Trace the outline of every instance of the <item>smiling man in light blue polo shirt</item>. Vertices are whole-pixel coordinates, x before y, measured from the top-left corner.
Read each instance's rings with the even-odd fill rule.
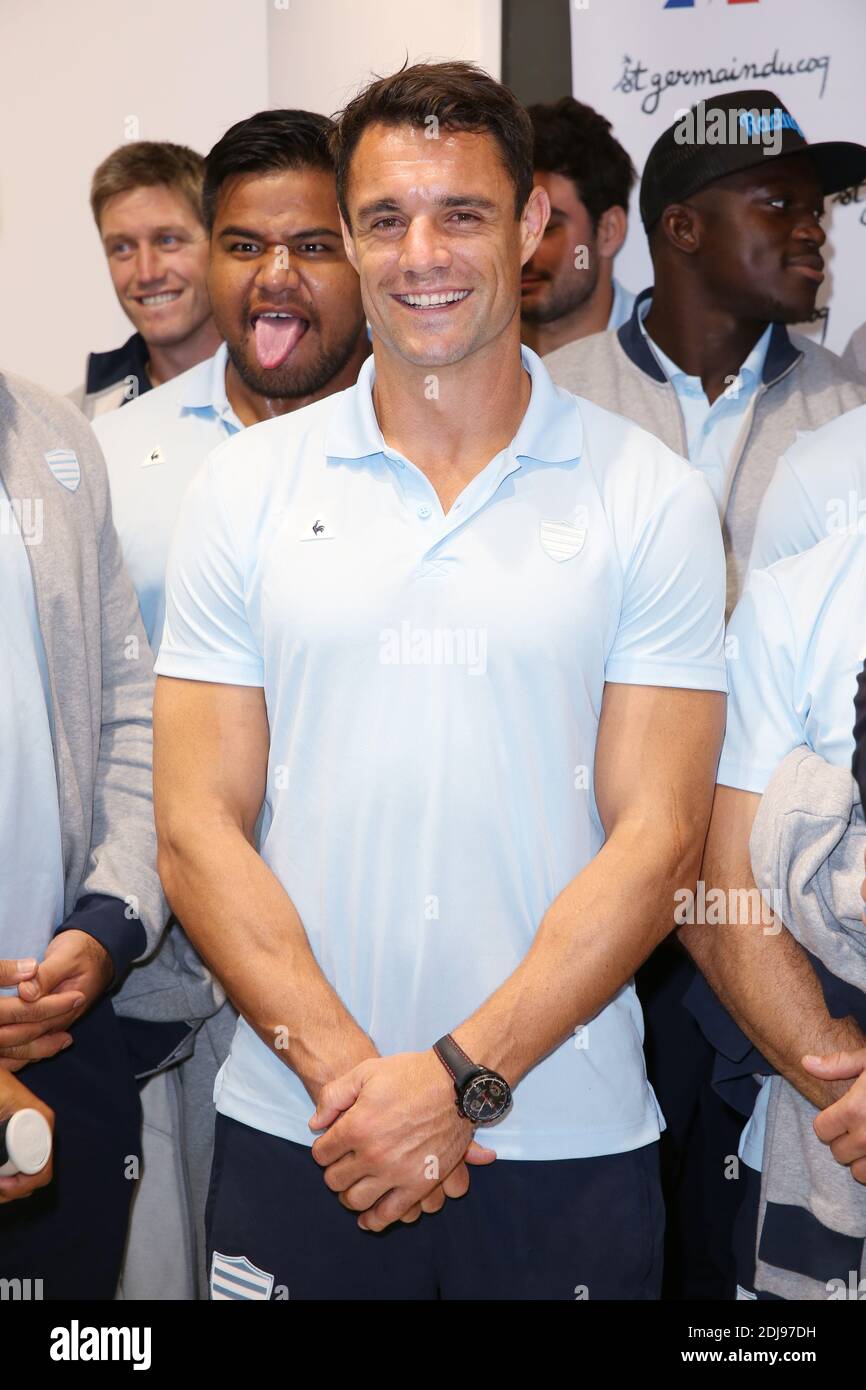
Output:
[[[157,664],[155,785],[161,871],[170,900],[242,1014],[230,1056],[217,1081],[217,1137],[208,1213],[212,1298],[657,1298],[662,1220],[656,1147],[661,1119],[646,1077],[632,972],[672,925],[673,891],[696,877],[724,717],[724,560],[717,510],[702,476],[639,427],[555,388],[539,358],[519,345],[520,270],[543,234],[549,202],[532,183],[532,128],[512,94],[470,64],[415,66],[371,85],[345,111],[334,139],[346,250],[358,269],[374,350],[353,389],[232,439],[213,453],[186,496],[169,563],[165,633]],[[260,853],[251,837],[264,802]]]

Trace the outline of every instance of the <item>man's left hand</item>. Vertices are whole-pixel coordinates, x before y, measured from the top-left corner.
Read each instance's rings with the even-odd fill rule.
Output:
[[[381,1231],[416,1205],[461,1162],[472,1142],[472,1124],[457,1112],[454,1084],[433,1050],[421,1053],[405,1053],[365,1060],[349,1072],[323,1086],[310,1126],[312,1130],[328,1130],[313,1143],[312,1155],[325,1170],[324,1179],[345,1207],[360,1212],[358,1224],[364,1230]],[[495,1154],[476,1145],[479,1155],[489,1153],[492,1162]]]

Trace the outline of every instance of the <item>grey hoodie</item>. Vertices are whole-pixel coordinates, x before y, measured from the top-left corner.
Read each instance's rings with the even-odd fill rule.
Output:
[[[791,339],[782,324],[774,324],[762,376],[749,423],[740,438],[723,525],[727,563],[727,611],[732,612],[744,584],[758,508],[781,454],[793,443],[799,431],[811,431],[866,401],[866,382],[834,354],[803,338]],[[592,335],[563,347],[545,358],[545,364],[556,384],[628,418],[649,431],[684,458],[689,458],[685,427],[677,395],[640,328],[639,309],[652,291],[647,289],[638,296],[631,318],[618,331]]]
[[[125,964],[136,961],[113,1000],[118,1013],[142,1019],[194,1022],[210,1015],[224,997],[204,967],[175,932],[163,938],[168,913],[156,868],[156,842],[152,803],[152,736],[153,662],[112,519],[106,470],[100,448],[88,423],[69,402],[11,374],[0,374],[0,475],[9,497],[28,521],[31,542],[26,544],[50,683],[53,744],[59,803],[65,915],[68,919],[82,899],[97,894],[109,911],[101,913],[101,929],[91,931]],[[76,462],[63,485],[45,457],[58,448],[71,452]],[[123,938],[139,945],[130,955]]]
[[[807,747],[798,747],[781,762],[764,793],[751,831],[750,850],[755,882],[796,940],[835,976],[859,990],[866,990],[866,931],[860,887],[863,880],[866,828],[857,787],[848,769],[832,766]],[[866,1186],[859,1184],[814,1133],[815,1107],[778,1074],[771,1078],[756,1243],[755,1288],[790,1300],[822,1300],[849,1297],[866,1273]]]

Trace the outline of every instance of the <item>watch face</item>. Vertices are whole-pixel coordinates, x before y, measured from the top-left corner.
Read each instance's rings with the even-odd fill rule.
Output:
[[[500,1116],[510,1103],[510,1090],[502,1079],[490,1073],[484,1073],[470,1081],[463,1093],[462,1104],[464,1112],[473,1124],[482,1124],[489,1123]]]

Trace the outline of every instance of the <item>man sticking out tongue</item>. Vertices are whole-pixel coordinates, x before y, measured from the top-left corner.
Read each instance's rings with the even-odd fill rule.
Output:
[[[163,629],[165,574],[169,542],[184,491],[208,454],[230,436],[259,421],[290,412],[354,384],[369,347],[357,273],[347,260],[342,242],[333,167],[328,148],[329,119],[296,109],[261,112],[230,128],[206,159],[203,209],[209,238],[208,289],[214,318],[223,342],[212,357],[119,410],[100,416],[96,424],[110,475],[115,521],[151,644],[157,649]],[[194,1270],[177,1271],[177,1229],[166,1224],[159,1242],[133,1218],[129,1263],[138,1273],[135,1296],[188,1298],[205,1296],[204,1210],[212,1153],[212,1130],[205,1132],[196,1116],[212,1115],[211,1100],[216,1073],[227,1055],[238,1016],[228,1001],[206,1021],[207,1044],[157,1083],[176,1087],[183,1128],[177,1142],[187,1158],[191,1208],[187,1247],[195,1250]],[[175,1210],[162,1191],[153,1201],[142,1200],[140,1180],[136,1211]],[[142,1100],[146,1117],[158,1110],[158,1094],[144,1086]]]

